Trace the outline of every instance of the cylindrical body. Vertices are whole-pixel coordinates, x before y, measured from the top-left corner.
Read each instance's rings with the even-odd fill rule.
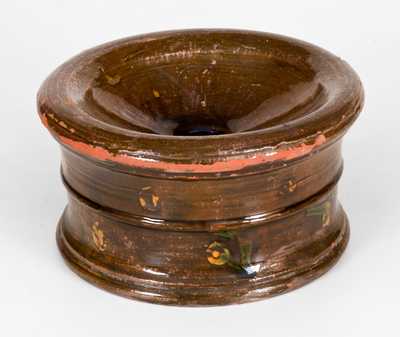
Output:
[[[144,176],[121,171],[63,149],[62,175],[69,194],[69,203],[60,223],[58,240],[63,254],[83,276],[111,290],[127,296],[157,302],[175,304],[219,304],[247,301],[284,292],[297,287],[318,276],[335,262],[347,243],[348,231],[346,217],[336,197],[336,185],[343,169],[339,141],[322,150],[279,169],[272,169],[230,177],[210,177],[202,179],[179,179],[163,176]],[[226,248],[230,257],[226,260],[222,259]]]

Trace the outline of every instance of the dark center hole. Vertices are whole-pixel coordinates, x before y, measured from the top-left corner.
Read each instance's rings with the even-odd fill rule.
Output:
[[[197,124],[187,123],[182,123],[184,124],[179,124],[174,130],[173,135],[180,136],[207,136],[224,134],[229,133],[224,129],[218,126],[210,125]]]

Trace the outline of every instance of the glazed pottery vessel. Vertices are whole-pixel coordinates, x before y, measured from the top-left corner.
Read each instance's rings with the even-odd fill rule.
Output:
[[[248,302],[280,294],[304,285],[327,271],[337,260],[345,248],[349,235],[348,220],[337,198],[337,183],[342,172],[341,139],[362,108],[363,91],[359,78],[347,64],[327,51],[302,41],[267,33],[231,30],[188,30],[157,33],[122,39],[86,51],[63,64],[45,82],[38,93],[38,109],[41,120],[62,147],[61,174],[70,199],[58,225],[57,238],[60,251],[71,268],[82,277],[97,286],[123,296],[157,303],[183,305],[213,305]]]

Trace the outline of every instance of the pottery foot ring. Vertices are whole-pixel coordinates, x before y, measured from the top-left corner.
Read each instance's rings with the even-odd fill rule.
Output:
[[[349,66],[328,52],[300,41],[265,33],[224,30],[193,30],[151,34],[118,41],[87,51],[63,65],[45,82],[38,96],[39,113],[42,121],[62,146],[62,177],[68,192],[69,202],[58,225],[57,240],[59,248],[68,265],[84,279],[111,292],[127,297],[156,303],[180,305],[215,305],[248,302],[280,294],[301,286],[320,276],[338,260],[348,242],[349,230],[347,218],[337,198],[337,183],[342,172],[341,139],[362,108],[363,92],[359,79]]]

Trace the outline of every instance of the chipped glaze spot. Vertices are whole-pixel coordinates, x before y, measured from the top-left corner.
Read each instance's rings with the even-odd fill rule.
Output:
[[[47,116],[59,125],[63,128],[67,130],[71,133],[75,133],[75,129],[71,127],[70,127],[63,121],[57,118],[56,118],[54,114],[49,114],[46,116],[45,114],[40,114],[40,117],[42,122],[46,127],[47,128],[49,127],[48,124]]]

